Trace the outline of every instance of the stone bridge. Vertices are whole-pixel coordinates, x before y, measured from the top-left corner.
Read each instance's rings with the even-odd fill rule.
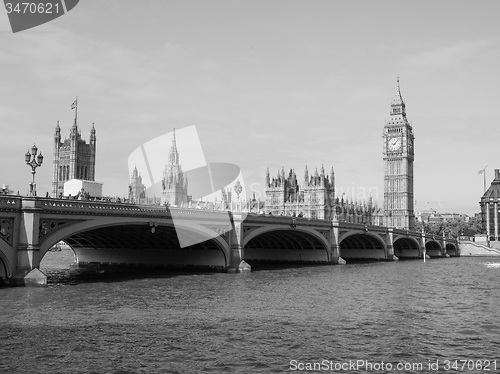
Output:
[[[238,272],[243,260],[251,265],[259,263],[298,263],[335,264],[363,260],[376,260],[391,261],[400,258],[414,258],[459,256],[458,242],[444,237],[434,237],[412,232],[379,226],[370,226],[326,220],[194,209],[182,209],[153,206],[34,197],[0,196],[0,282],[13,285],[46,284],[46,276],[39,271],[40,262],[48,250],[62,239],[73,249],[78,266],[114,266],[181,267],[191,269],[210,269],[219,271]]]

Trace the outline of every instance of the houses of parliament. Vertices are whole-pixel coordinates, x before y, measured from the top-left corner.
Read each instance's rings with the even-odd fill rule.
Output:
[[[414,138],[412,127],[406,116],[406,106],[402,97],[398,77],[395,97],[391,104],[390,118],[386,123],[383,130],[383,157],[385,173],[384,178],[384,203],[383,210],[377,207],[370,198],[366,201],[345,200],[343,196],[339,198],[335,193],[335,179],[333,167],[328,176],[325,172],[324,167],[310,175],[306,165],[303,180],[298,179],[294,170],[290,170],[287,176],[283,168],[272,179],[268,170],[266,175],[265,188],[266,199],[265,210],[267,214],[325,219],[336,219],[343,222],[360,223],[370,225],[381,225],[413,230],[415,226],[413,182]]]
[[[93,124],[90,133],[89,144],[81,137],[81,131],[78,129],[76,116],[70,131],[70,136],[63,141],[61,137],[61,131],[58,120],[55,131],[53,157],[54,155],[53,168],[52,197],[59,197],[64,195],[64,184],[71,180],[95,181],[96,149],[96,131]]]
[[[265,178],[265,204],[257,207],[266,214],[323,219],[372,225],[381,225],[412,230],[415,226],[413,183],[414,140],[413,129],[406,116],[406,106],[402,96],[398,77],[395,97],[391,104],[390,117],[383,129],[383,160],[385,169],[384,180],[384,206],[380,209],[371,197],[366,201],[356,201],[336,195],[335,186],[335,175],[332,167],[328,174],[323,167],[311,173],[306,165],[302,179],[293,170],[286,173],[284,167],[272,177],[268,169]],[[56,128],[54,142],[54,166],[52,195],[58,198],[63,192],[64,183],[71,179],[81,179],[93,181],[95,176],[96,136],[94,125],[92,127],[88,144],[82,139],[76,120],[70,131],[70,137],[62,142],[59,123]],[[173,138],[166,162],[162,183],[162,200],[154,202],[162,205],[181,206],[188,206],[189,200],[187,178],[181,167],[174,131]],[[138,172],[135,168],[130,179],[128,200],[133,203],[149,202],[146,189]],[[223,191],[222,201],[227,200],[231,191]]]

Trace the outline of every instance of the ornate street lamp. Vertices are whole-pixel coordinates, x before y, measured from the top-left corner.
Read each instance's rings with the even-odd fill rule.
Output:
[[[43,159],[43,157],[41,153],[37,156],[38,149],[35,144],[34,144],[32,148],[25,154],[25,160],[26,164],[30,166],[32,169],[32,181],[30,184],[29,195],[32,196],[36,196],[36,187],[35,180],[36,168],[42,165]]]

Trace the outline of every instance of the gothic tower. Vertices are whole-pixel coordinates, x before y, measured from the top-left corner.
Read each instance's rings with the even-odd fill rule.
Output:
[[[326,174],[323,164],[319,175],[317,168],[314,173],[309,179],[308,177],[307,166],[304,177],[304,203],[307,217],[321,219],[331,219],[333,212],[335,194],[334,177],[333,167],[329,178]]]
[[[383,157],[385,169],[384,184],[384,226],[408,229],[413,230],[415,225],[414,206],[413,175],[414,149],[414,137],[412,128],[406,117],[405,105],[400,91],[399,78],[398,76],[396,94],[391,106],[390,118],[385,125],[383,135]]]
[[[164,205],[180,206],[188,203],[188,197],[187,193],[188,185],[188,181],[180,166],[179,157],[176,145],[175,129],[174,128],[172,144],[170,149],[168,162],[165,168],[162,181],[162,191],[161,204]]]
[[[294,170],[290,170],[287,178],[283,167],[278,173],[276,177],[271,179],[268,169],[266,173],[266,184],[265,193],[266,197],[265,208],[266,213],[277,215],[305,217],[319,219],[331,219],[334,211],[335,179],[333,169],[328,177],[322,165],[320,174],[317,169],[314,174],[309,177],[309,173],[306,165],[304,175],[303,184],[299,183],[297,176]]]
[[[129,201],[135,204],[144,203],[146,197],[145,193],[146,189],[145,185],[142,182],[142,178],[138,171],[136,167],[135,167],[132,174],[130,183],[129,188]]]
[[[61,142],[61,130],[58,122],[55,130],[54,139],[54,153],[53,170],[52,197],[56,198],[62,195],[64,190],[64,183],[69,180],[74,179],[93,181],[95,180],[96,137],[96,132],[93,124],[91,130],[89,144],[83,139],[77,125],[77,120],[75,115],[75,120],[70,132],[70,137]]]
[[[53,172],[52,193],[52,197],[56,198],[59,194],[59,189],[58,187],[62,172],[61,174],[59,171],[60,158],[61,138],[61,134],[60,130],[59,121],[57,121],[57,125],[55,130],[54,139],[54,143],[53,156],[54,154],[53,163]]]
[[[291,169],[288,178],[285,177],[285,171],[283,166],[282,169],[277,173],[276,178],[271,179],[269,169],[267,169],[266,176],[266,184],[265,188],[266,202],[266,208],[271,214],[284,215],[286,211],[286,203],[296,201],[298,189],[296,174]]]

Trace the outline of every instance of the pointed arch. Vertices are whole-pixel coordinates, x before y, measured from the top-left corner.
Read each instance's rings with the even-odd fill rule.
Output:
[[[229,264],[229,246],[225,239],[220,235],[207,227],[190,222],[185,225],[176,223],[175,228],[172,222],[158,222],[152,227],[149,219],[135,218],[131,219],[114,217],[101,217],[100,219],[78,221],[64,225],[47,236],[40,244],[40,260],[54,244],[63,240],[71,246],[79,263],[127,264],[153,266],[186,266],[205,267],[225,269]],[[181,249],[177,236],[178,230],[182,230],[198,240],[197,244]]]
[[[321,262],[325,263],[330,262],[330,254],[329,249],[330,245],[327,239],[317,231],[311,228],[303,227],[289,227],[282,225],[270,225],[258,228],[249,231],[243,239],[244,257],[244,261],[279,262]]]
[[[382,237],[375,233],[357,230],[349,231],[343,234],[339,238],[339,255],[345,260],[363,260],[367,259],[376,260],[385,260],[387,257],[387,247]]]
[[[399,258],[417,258],[421,257],[421,252],[422,252],[420,244],[415,237],[405,236],[399,236],[394,238],[393,247],[394,251],[394,255]]]

